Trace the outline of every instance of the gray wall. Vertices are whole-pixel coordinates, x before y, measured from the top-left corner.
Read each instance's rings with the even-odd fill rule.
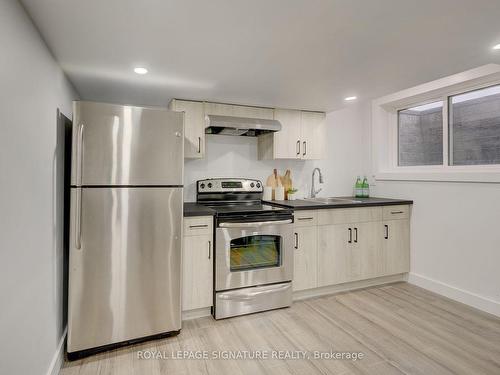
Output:
[[[500,95],[498,94],[482,98],[454,104],[452,108],[452,112],[453,159],[455,164],[461,165],[484,164],[500,164]]]
[[[442,108],[438,108],[420,112],[407,110],[399,112],[399,165],[403,166],[426,165],[438,165],[442,164],[443,141]]]
[[[455,165],[492,164],[500,164],[500,95],[491,95],[486,97],[457,103],[450,107],[451,112],[450,133],[452,140],[451,156]],[[421,112],[408,110],[400,111],[399,120],[399,165],[403,166],[424,165],[442,165],[442,108],[437,108]]]
[[[61,166],[62,140],[57,131],[56,112],[58,107],[71,119],[71,101],[76,95],[18,2],[14,0],[1,0],[0,5],[0,193],[0,301],[0,373],[5,374],[45,374],[48,370],[62,337],[64,329],[62,285],[63,270],[62,231],[62,195],[60,191],[62,170]]]

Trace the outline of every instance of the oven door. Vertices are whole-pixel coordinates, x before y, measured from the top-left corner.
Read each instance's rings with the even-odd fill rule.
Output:
[[[293,272],[293,238],[292,219],[261,222],[223,222],[219,224],[216,230],[216,291],[282,282],[292,280]]]

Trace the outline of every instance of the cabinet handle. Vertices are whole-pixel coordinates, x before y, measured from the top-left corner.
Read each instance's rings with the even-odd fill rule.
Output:
[[[358,228],[354,228],[355,237],[354,239],[354,243],[357,243],[358,241]]]
[[[297,220],[312,220],[315,218],[311,217],[299,217],[301,218],[297,218]]]
[[[75,224],[76,228],[75,233],[75,239],[76,243],[75,245],[76,249],[81,249],[81,232],[82,222],[81,224],[82,218],[82,188],[77,186],[76,191],[76,197]]]
[[[208,259],[211,259],[211,241],[208,241]]]
[[[296,147],[296,155],[300,157],[300,140],[297,140]]]
[[[303,147],[304,151],[303,152],[303,156],[305,156],[307,152],[306,151],[306,141],[303,142]]]
[[[349,234],[349,238],[348,243],[352,243],[352,229],[350,228],[348,228]]]
[[[389,229],[388,225],[384,225],[385,229],[385,233],[384,238],[387,239],[389,238]]]
[[[294,248],[297,249],[298,249],[298,240],[299,242],[298,237],[298,233],[294,233],[295,239],[295,243]]]
[[[391,211],[391,214],[401,214],[405,212],[402,211]]]
[[[198,137],[198,152],[200,155],[201,151],[201,137]]]
[[[201,228],[207,228],[208,226],[208,224],[203,224],[205,225],[191,225],[188,227],[192,229]]]

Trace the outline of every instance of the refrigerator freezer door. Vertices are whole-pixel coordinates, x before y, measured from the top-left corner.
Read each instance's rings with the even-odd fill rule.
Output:
[[[183,184],[184,138],[183,121],[183,113],[159,108],[147,108],[100,103],[75,101],[73,111],[72,173],[71,184],[75,186],[90,185],[108,186],[155,185],[179,186]]]
[[[170,188],[153,187],[149,188],[71,188],[70,262],[68,328],[68,353],[162,333],[181,330],[181,304],[180,300],[182,217],[183,188]],[[81,207],[78,203],[77,190],[81,190]],[[79,233],[80,250],[76,245]],[[75,219],[79,214],[80,220]]]

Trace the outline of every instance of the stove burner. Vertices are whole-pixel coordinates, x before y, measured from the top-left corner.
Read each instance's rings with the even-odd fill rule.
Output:
[[[266,214],[273,212],[292,213],[289,209],[262,203],[263,188],[261,181],[257,180],[237,178],[232,178],[228,179],[209,179],[197,181],[197,202],[207,206],[215,210],[218,216],[225,215],[223,216],[245,214],[252,214],[257,215],[262,212]]]

